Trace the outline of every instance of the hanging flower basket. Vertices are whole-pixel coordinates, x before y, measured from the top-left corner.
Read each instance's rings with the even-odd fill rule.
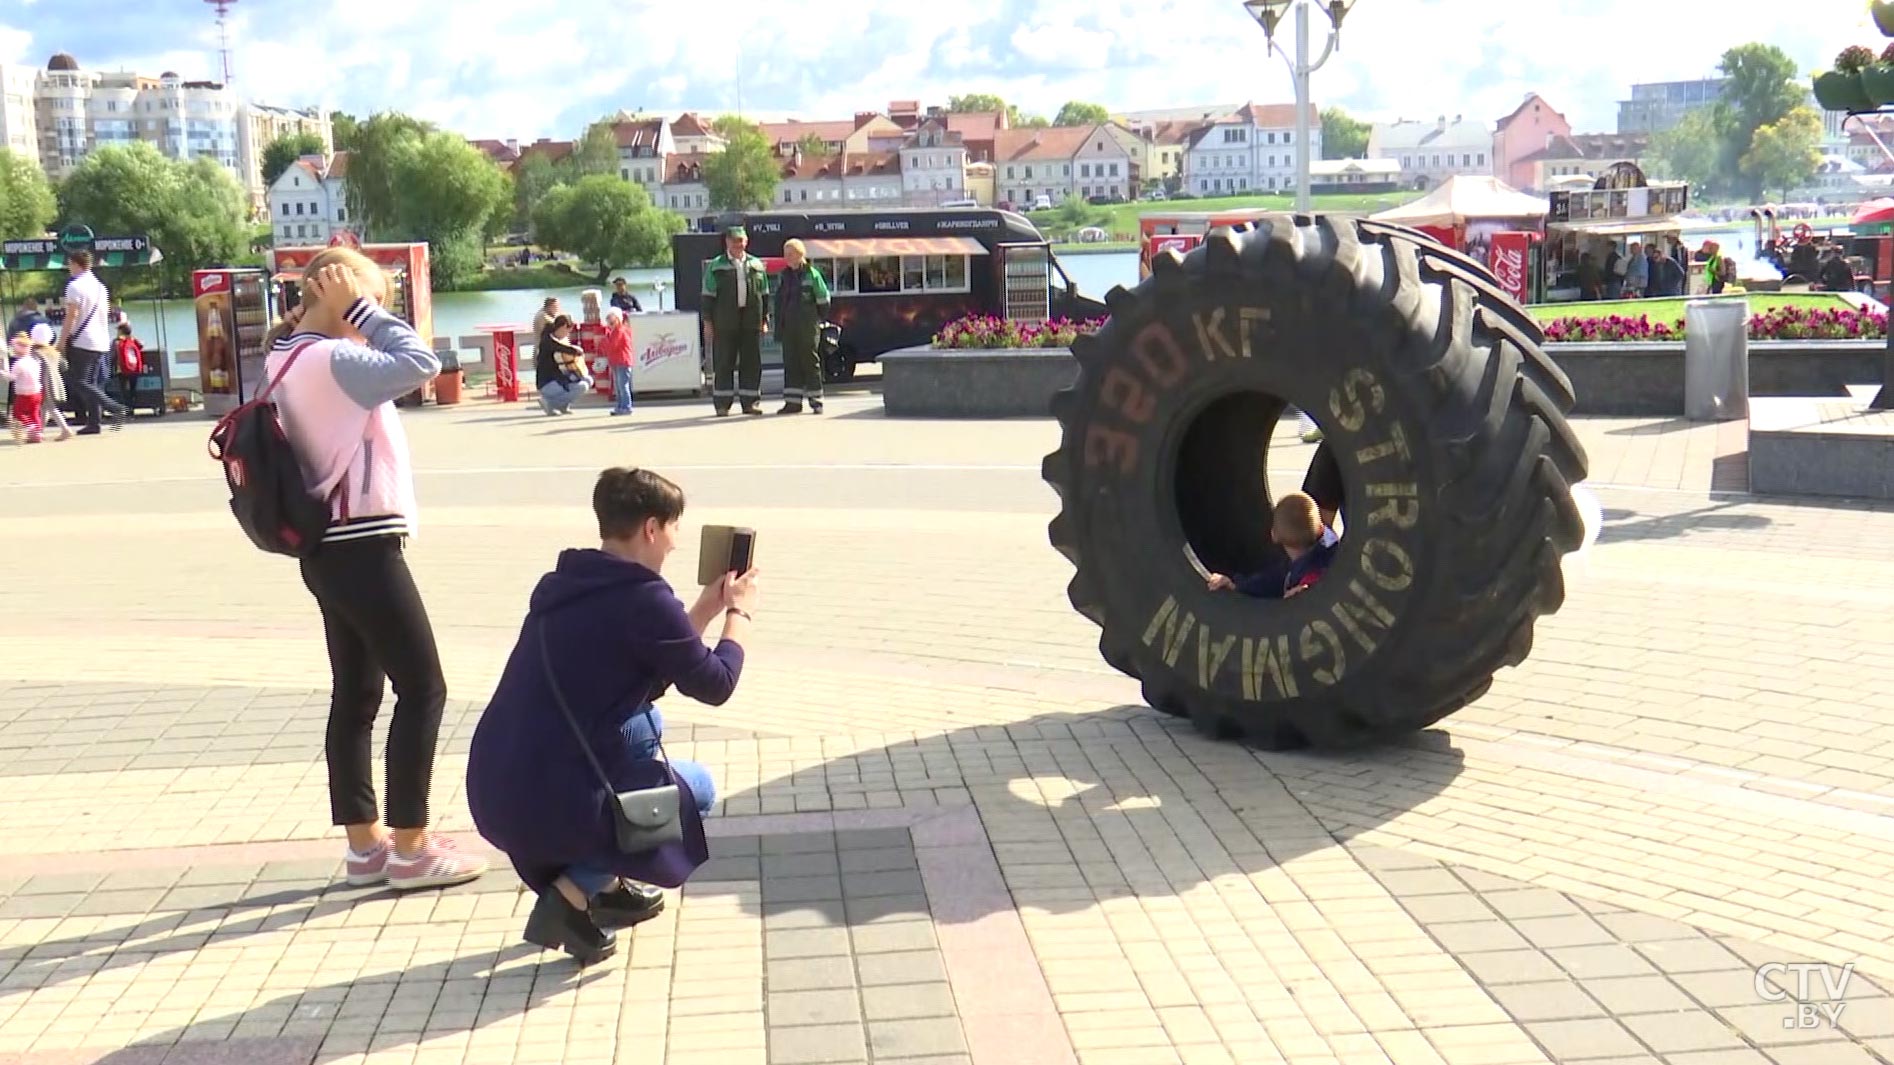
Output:
[[[1876,0],[1871,5],[1872,17],[1877,27],[1885,36],[1894,37],[1894,3],[1889,0]]]
[[[1886,63],[1877,63],[1864,69],[1859,76],[1859,83],[1864,97],[1872,104],[1877,106],[1894,103],[1894,66]]]
[[[1832,111],[1859,112],[1873,109],[1875,102],[1870,100],[1858,74],[1831,71],[1815,76],[1813,83],[1815,96],[1824,109]]]

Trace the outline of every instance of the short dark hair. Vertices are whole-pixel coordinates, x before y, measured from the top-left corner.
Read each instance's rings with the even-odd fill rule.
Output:
[[[556,330],[563,327],[570,327],[574,325],[572,318],[567,314],[561,313],[548,321],[548,328],[551,330]]]
[[[656,519],[665,526],[680,520],[685,507],[685,495],[675,483],[650,470],[627,467],[615,467],[602,471],[594,487],[593,508],[598,522],[600,538],[604,540],[622,539],[637,533],[648,519]]]
[[[67,257],[70,265],[76,266],[83,270],[90,269],[93,264],[93,257],[91,252],[83,250],[78,250],[69,253]]]

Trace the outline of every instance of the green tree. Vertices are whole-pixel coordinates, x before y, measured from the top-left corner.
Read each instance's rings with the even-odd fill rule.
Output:
[[[818,133],[810,132],[802,135],[797,142],[797,146],[805,156],[823,157],[829,154],[828,144]]]
[[[1719,116],[1715,108],[1705,107],[1686,112],[1674,127],[1653,136],[1651,143],[1652,171],[1658,175],[1687,182],[1702,195],[1710,195],[1723,180],[1723,132],[1719,127]]]
[[[434,128],[430,124],[398,112],[381,112],[358,124],[351,134],[351,154],[345,183],[346,197],[350,215],[362,226],[365,235],[378,238],[395,236],[399,225],[398,205],[402,192],[400,184],[402,161],[409,150]]]
[[[318,135],[308,130],[280,136],[265,147],[261,161],[261,171],[264,187],[269,187],[294,163],[303,156],[320,155],[324,152],[324,144]]]
[[[1786,201],[1792,191],[1809,181],[1821,164],[1822,119],[1812,108],[1802,106],[1794,109],[1775,122],[1763,126],[1756,131],[1749,150],[1741,159],[1742,170],[1755,181],[1759,190],[1782,189]]]
[[[718,133],[726,139],[726,148],[705,158],[702,167],[710,208],[714,210],[731,211],[762,209],[771,204],[780,175],[779,164],[760,128],[733,116],[721,116],[714,125]]]
[[[1371,129],[1370,124],[1352,117],[1340,107],[1330,107],[1320,112],[1323,158],[1328,159],[1348,159],[1365,157]]]
[[[1763,177],[1743,165],[1743,159],[1751,153],[1758,130],[1778,122],[1804,103],[1807,91],[1795,62],[1777,46],[1761,43],[1747,43],[1727,50],[1718,67],[1728,80],[1713,113],[1721,133],[1721,161],[1724,174],[1740,174],[1741,192],[1756,200],[1762,197]]]
[[[1052,121],[1053,125],[1061,127],[1071,127],[1097,125],[1111,121],[1110,113],[1103,105],[1074,100],[1064,103]]]
[[[985,93],[973,93],[962,95],[950,96],[947,110],[951,113],[975,113],[998,112],[1006,115],[1008,127],[1018,127],[1020,115],[1018,109],[997,95]]]
[[[329,116],[332,129],[332,144],[335,151],[349,151],[353,149],[357,129],[360,123],[354,116],[342,111],[332,111]]]
[[[595,267],[597,281],[603,283],[614,268],[668,263],[671,236],[684,228],[683,218],[654,206],[643,187],[604,175],[591,175],[549,191],[534,211],[534,228],[543,246],[570,253]]]
[[[233,176],[216,162],[202,157],[188,162],[166,159],[148,142],[104,146],[91,152],[59,187],[59,220],[64,223],[83,223],[99,233],[147,235],[163,253],[164,280],[182,285],[192,269],[234,262],[248,250],[248,198]]]
[[[0,239],[31,239],[43,235],[57,214],[57,205],[52,188],[42,169],[31,160],[8,149],[0,148]]]
[[[1042,115],[1032,114],[1025,114],[1015,111],[1014,116],[1009,122],[1009,128],[1048,128],[1052,123]]]
[[[539,152],[531,152],[520,159],[513,172],[513,181],[515,201],[515,227],[522,231],[531,232],[533,212],[545,196],[563,183],[566,175],[555,163]]]
[[[613,124],[607,120],[592,124],[574,145],[573,153],[563,162],[572,180],[592,175],[618,175],[620,170],[616,133]]]

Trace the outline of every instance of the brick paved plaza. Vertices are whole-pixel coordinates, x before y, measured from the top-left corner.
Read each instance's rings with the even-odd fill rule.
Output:
[[[710,864],[610,961],[586,971],[518,940],[531,898],[504,867],[470,886],[404,896],[341,887],[320,757],[328,677],[316,614],[289,562],[249,550],[228,517],[200,418],[141,423],[119,436],[0,452],[0,528],[9,563],[0,676],[0,1064],[9,1065],[308,1062],[991,1065],[1527,1065],[1860,1065],[1894,1058],[1894,701],[1887,670],[1894,633],[1894,513],[1753,500],[1743,488],[1742,428],[1625,421],[1581,422],[1607,524],[1562,613],[1541,624],[1534,657],[1473,706],[1406,744],[1358,756],[1268,755],[1209,741],[1139,705],[1135,685],[1098,660],[1095,628],[1065,605],[1070,568],[1045,542],[1054,500],[1036,469],[1058,436],[1051,421],[889,422],[874,396],[835,397],[825,418],[711,421],[705,404],[558,419],[486,402],[410,414],[424,510],[412,557],[443,645],[451,693],[434,798],[441,824],[475,846],[461,791],[468,740],[536,580],[560,546],[588,543],[591,477],[606,463],[656,466],[692,493],[686,524],[733,520],[762,529],[763,610],[739,695],[717,710],[669,699],[672,753],[708,762],[720,781]],[[1284,433],[1285,476],[1309,453]],[[696,568],[688,547],[672,563],[679,582]]]

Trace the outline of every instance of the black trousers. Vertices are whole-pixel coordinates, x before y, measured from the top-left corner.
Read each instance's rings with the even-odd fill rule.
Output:
[[[102,410],[122,412],[125,408],[109,396],[99,384],[101,365],[107,353],[82,349],[75,346],[67,352],[68,371],[66,381],[75,413],[74,421],[83,426],[98,426],[102,424]]]
[[[447,689],[431,623],[403,555],[403,538],[390,535],[326,544],[300,564],[303,580],[320,607],[334,684],[325,747],[334,825],[367,824],[378,820],[371,771],[373,726],[382,700],[385,678],[392,683],[396,701],[388,734],[385,771],[388,827],[419,830],[428,824],[428,795]]]

